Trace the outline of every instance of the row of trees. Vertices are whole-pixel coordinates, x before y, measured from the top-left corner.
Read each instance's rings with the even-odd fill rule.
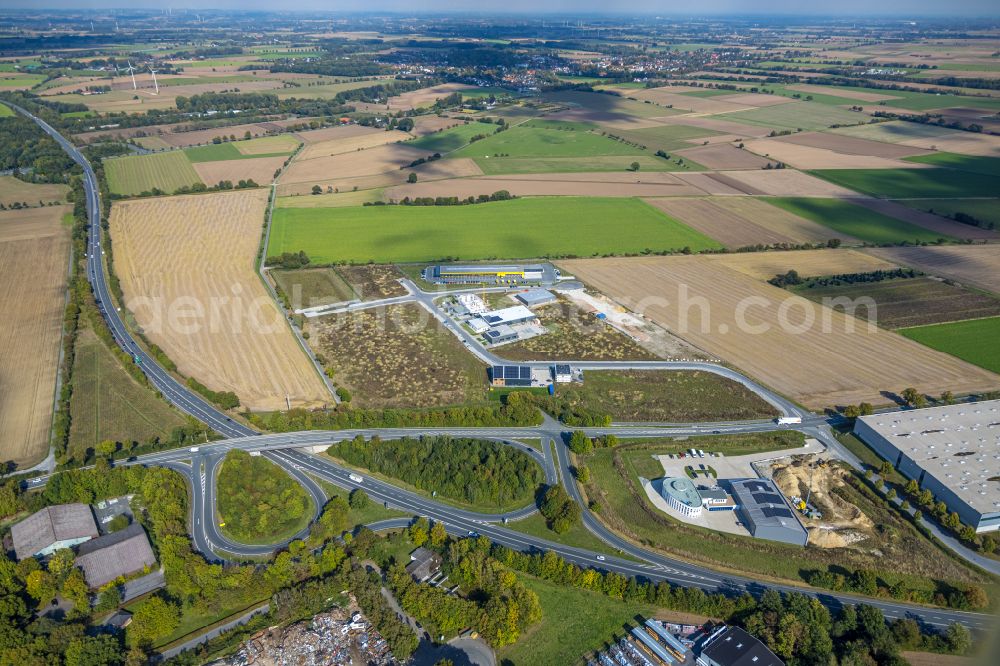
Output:
[[[402,480],[422,490],[433,491],[444,497],[468,502],[475,505],[507,506],[529,500],[542,479],[541,469],[530,456],[514,448],[495,441],[469,438],[454,438],[446,436],[396,439],[383,441],[377,436],[368,440],[360,436],[332,445],[327,452],[351,464]]]
[[[333,409],[317,410],[295,409],[283,412],[259,413],[247,414],[248,419],[254,426],[276,432],[289,432],[301,430],[412,427],[437,427],[448,426],[497,427],[538,425],[541,421],[541,416],[528,393],[515,391],[507,395],[503,402],[472,406],[461,406],[427,409],[362,409],[343,404]]]
[[[0,170],[14,170],[17,177],[30,182],[67,183],[71,175],[80,174],[80,169],[56,141],[43,132],[33,121],[18,114],[0,118]]]

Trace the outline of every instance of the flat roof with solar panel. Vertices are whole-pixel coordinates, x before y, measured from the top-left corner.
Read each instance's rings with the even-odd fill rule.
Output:
[[[529,366],[505,365],[495,365],[490,368],[490,378],[493,385],[498,386],[531,386],[532,382],[532,368]]]
[[[805,545],[809,535],[771,479],[743,479],[729,482],[734,500],[747,528],[754,537],[800,545]]]

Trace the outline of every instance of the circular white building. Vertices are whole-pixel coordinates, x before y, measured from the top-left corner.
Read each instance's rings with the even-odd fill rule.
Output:
[[[669,477],[662,480],[661,495],[670,508],[682,516],[688,518],[699,517],[702,512],[702,499],[695,485],[690,479],[683,477]]]

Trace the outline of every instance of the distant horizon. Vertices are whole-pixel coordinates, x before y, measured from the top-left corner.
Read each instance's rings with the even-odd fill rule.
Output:
[[[493,15],[602,17],[661,16],[692,18],[704,17],[849,19],[854,18],[903,20],[952,18],[961,19],[1000,19],[1000,4],[992,0],[962,0],[945,5],[927,0],[885,0],[873,3],[862,0],[844,0],[838,4],[840,11],[832,12],[826,7],[804,10],[798,0],[702,0],[699,11],[693,12],[687,7],[661,6],[667,3],[650,0],[634,0],[629,10],[608,11],[605,3],[589,0],[560,0],[545,3],[545,9],[539,9],[539,3],[526,0],[509,0],[501,7],[486,9],[481,5],[463,0],[428,0],[417,5],[399,0],[348,0],[333,8],[321,0],[292,0],[278,11],[269,0],[211,0],[206,4],[188,5],[168,1],[137,4],[126,0],[66,0],[50,2],[41,7],[33,0],[0,0],[0,9],[34,12],[58,11],[93,12],[126,10],[130,11],[229,12],[272,14],[309,13],[336,16],[383,14],[408,16],[443,15],[489,16]]]

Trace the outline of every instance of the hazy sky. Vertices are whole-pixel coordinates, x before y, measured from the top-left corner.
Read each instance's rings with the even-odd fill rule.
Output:
[[[269,0],[0,0],[0,8],[108,8],[113,7],[136,8],[189,8],[196,9],[285,10],[370,11],[389,11],[409,13],[453,11],[457,12],[570,13],[614,13],[709,14],[729,13],[746,15],[777,14],[897,15],[902,17],[925,15],[1000,16],[1000,3],[996,0],[953,0],[947,3],[936,0],[844,0],[808,3],[801,0],[700,0],[696,2],[672,0],[629,0],[625,2],[609,2],[605,0],[507,0],[496,3],[480,0],[287,0],[280,2]]]

